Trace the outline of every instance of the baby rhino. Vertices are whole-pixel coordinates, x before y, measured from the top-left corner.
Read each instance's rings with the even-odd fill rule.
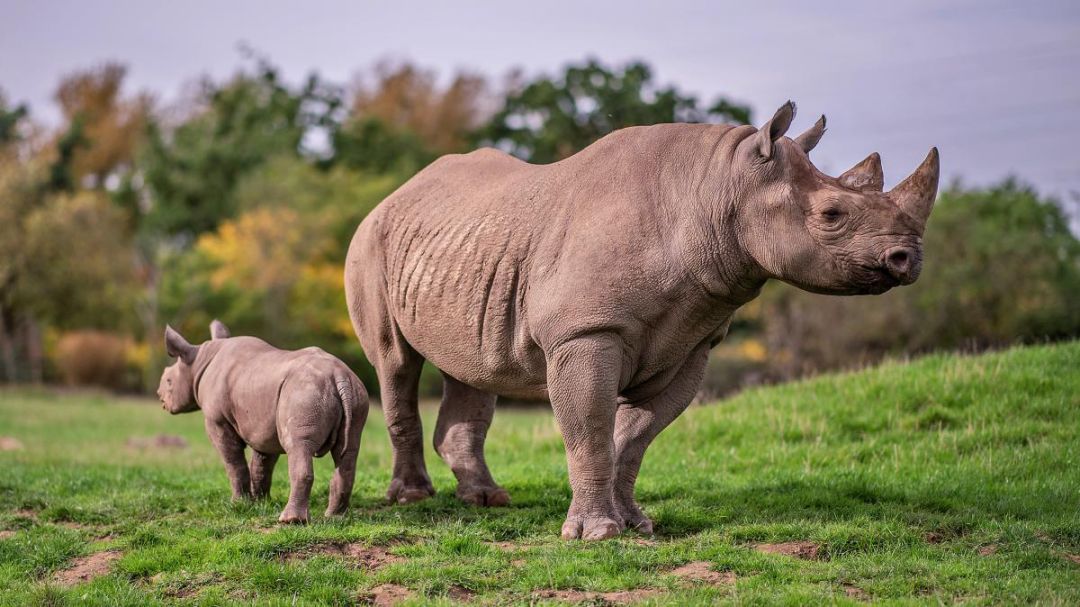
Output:
[[[355,474],[355,466],[362,429],[368,413],[368,396],[362,383],[344,363],[316,347],[292,352],[278,349],[255,337],[231,337],[225,325],[215,320],[210,326],[212,340],[195,346],[170,327],[165,328],[166,351],[178,361],[164,370],[158,391],[164,409],[173,414],[202,410],[208,436],[221,454],[232,486],[233,499],[268,497],[273,469],[280,454],[287,453],[291,490],[289,500],[278,521],[285,523],[307,523],[309,519],[309,498],[313,480],[313,458],[331,453],[336,467],[330,486],[327,516],[343,514],[348,507]],[[245,445],[253,449],[250,468],[245,458]]]

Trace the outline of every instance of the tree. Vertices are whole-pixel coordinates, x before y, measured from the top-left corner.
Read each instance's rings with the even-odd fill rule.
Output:
[[[442,154],[466,151],[471,145],[471,133],[482,124],[487,87],[484,78],[473,74],[459,72],[445,88],[439,88],[434,72],[423,70],[409,63],[395,64],[384,62],[374,68],[374,86],[367,85],[362,79],[356,87],[348,114],[334,137],[335,160],[353,168],[377,172],[415,172]]]
[[[651,69],[642,62],[631,63],[620,69],[611,69],[592,59],[582,64],[568,66],[559,80],[543,76],[508,95],[502,107],[476,135],[480,142],[500,148],[530,162],[547,163],[568,157],[605,135],[619,128],[668,122],[699,122],[721,120],[739,123],[749,123],[750,109],[722,98],[707,109],[699,108],[697,99],[672,87],[661,87],[655,84]]]
[[[51,185],[53,189],[71,191],[84,182],[91,188],[103,188],[111,175],[130,172],[136,151],[143,135],[151,104],[149,96],[140,95],[128,100],[121,97],[121,91],[127,68],[117,63],[107,63],[95,68],[73,73],[62,80],[55,95],[66,124],[57,138],[58,157],[52,168]]]
[[[270,158],[282,155],[302,156],[304,138],[312,129],[324,127],[340,102],[335,89],[324,85],[313,75],[299,91],[293,91],[281,81],[276,69],[260,60],[254,74],[242,73],[223,86],[204,83],[203,103],[206,107],[172,129],[167,129],[157,120],[150,125],[149,143],[140,163],[153,202],[147,219],[147,228],[167,235],[191,238],[213,229],[236,214],[235,189],[242,177]]]

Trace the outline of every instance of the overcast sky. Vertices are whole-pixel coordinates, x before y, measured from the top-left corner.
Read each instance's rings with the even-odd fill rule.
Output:
[[[830,129],[813,156],[820,168],[836,174],[876,150],[882,153],[888,187],[896,183],[919,163],[931,145],[940,147],[944,176],[982,185],[1013,173],[1062,198],[1080,188],[1080,1],[761,2],[492,1],[294,2],[185,0],[181,2],[0,0],[0,86],[12,100],[28,102],[38,120],[57,120],[51,95],[61,75],[108,60],[119,60],[130,66],[128,92],[148,88],[168,103],[199,74],[227,77],[242,63],[237,44],[244,42],[266,55],[295,83],[313,69],[333,81],[346,84],[357,71],[384,57],[409,59],[445,74],[464,67],[497,78],[518,65],[528,74],[553,73],[566,63],[593,56],[612,64],[640,58],[652,65],[658,78],[709,100],[720,93],[751,104],[759,125],[786,99],[797,101],[800,111],[792,131],[799,132],[825,112]]]

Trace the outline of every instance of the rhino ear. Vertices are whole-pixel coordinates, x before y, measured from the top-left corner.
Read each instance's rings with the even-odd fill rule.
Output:
[[[802,148],[804,152],[808,154],[819,142],[826,130],[826,118],[823,114],[815,124],[802,134],[795,138],[795,142]]]
[[[779,108],[771,119],[761,127],[755,136],[757,149],[762,157],[770,160],[774,155],[775,143],[779,138],[785,135],[796,113],[795,103],[789,100]]]
[[[199,348],[189,343],[186,339],[171,327],[167,325],[165,333],[165,340],[166,350],[170,357],[179,358],[183,363],[191,365],[194,361]]]
[[[231,333],[227,326],[219,320],[215,319],[210,323],[210,332],[212,340],[225,339],[231,337]]]

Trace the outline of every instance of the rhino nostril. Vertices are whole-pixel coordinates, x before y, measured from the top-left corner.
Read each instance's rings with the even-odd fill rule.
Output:
[[[892,249],[886,253],[885,264],[888,271],[897,278],[903,278],[911,271],[914,255],[913,251],[905,247],[898,247]]]

